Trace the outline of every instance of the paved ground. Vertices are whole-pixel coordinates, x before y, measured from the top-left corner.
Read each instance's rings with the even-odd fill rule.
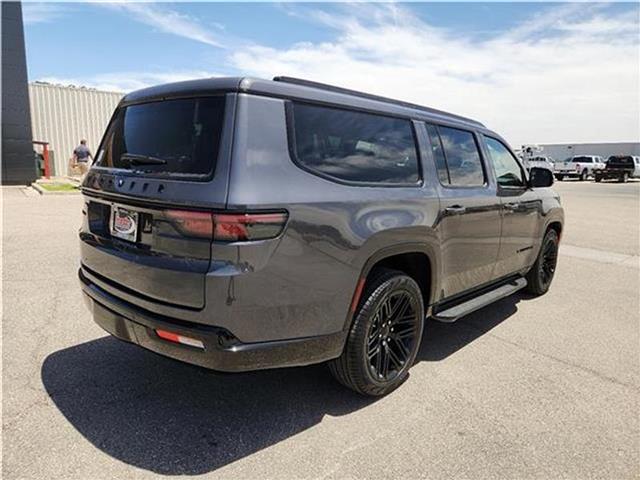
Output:
[[[81,300],[76,278],[77,254],[76,230],[80,218],[78,197],[28,197],[18,189],[4,189],[3,446],[4,478],[135,478],[182,474],[232,478],[573,478],[640,478],[639,391],[640,387],[639,278],[640,182],[616,184],[566,182],[557,184],[567,211],[567,222],[557,277],[549,294],[539,299],[509,298],[451,325],[428,323],[423,350],[407,384],[389,396],[377,401],[363,399],[337,386],[322,366],[239,375],[217,375],[171,361],[109,338],[92,322]]]

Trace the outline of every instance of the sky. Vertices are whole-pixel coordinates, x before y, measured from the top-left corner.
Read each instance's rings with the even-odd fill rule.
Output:
[[[640,3],[126,3],[24,3],[23,8],[29,80],[124,92],[171,81],[219,76],[251,76],[265,78],[282,75],[304,78],[409,101],[474,118],[503,135],[514,146],[537,143],[640,141]]]

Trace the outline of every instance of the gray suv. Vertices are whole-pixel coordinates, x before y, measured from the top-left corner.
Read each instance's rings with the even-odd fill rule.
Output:
[[[303,80],[278,76],[271,81],[247,78],[222,78],[174,83],[127,94],[115,111],[82,188],[84,198],[79,275],[84,296],[96,322],[110,334],[166,356],[219,371],[233,372],[327,362],[334,376],[346,386],[366,395],[384,395],[405,381],[421,342],[426,317],[447,323],[524,288],[536,296],[547,292],[555,271],[564,214],[549,169],[532,168],[528,174],[504,140],[477,121],[425,107]]]

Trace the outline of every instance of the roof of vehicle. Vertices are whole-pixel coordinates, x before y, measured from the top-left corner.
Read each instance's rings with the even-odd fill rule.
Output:
[[[234,91],[245,93],[253,93],[275,97],[313,101],[374,111],[395,115],[416,118],[435,119],[457,123],[463,123],[484,128],[483,124],[475,120],[443,111],[411,103],[310,81],[288,77],[275,77],[272,81],[247,77],[219,77],[170,83],[138,90],[127,94],[121,102],[125,104],[164,99]]]

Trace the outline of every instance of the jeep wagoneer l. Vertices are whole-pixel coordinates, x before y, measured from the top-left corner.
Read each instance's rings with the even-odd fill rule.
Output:
[[[220,371],[232,372],[326,362],[339,382],[365,395],[383,395],[404,382],[422,341],[426,317],[448,323],[523,288],[536,295],[545,294],[554,276],[564,215],[548,169],[525,170],[504,139],[475,120],[416,105],[298,79],[278,77],[270,81],[247,78],[216,78],[163,85],[128,94],[116,109],[82,188],[84,199],[79,280],[96,323],[114,336],[169,357]]]

